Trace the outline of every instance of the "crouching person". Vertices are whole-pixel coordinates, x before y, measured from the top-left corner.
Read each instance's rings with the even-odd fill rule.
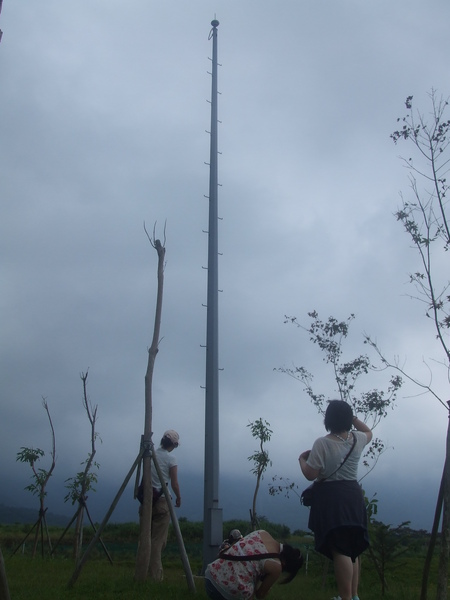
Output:
[[[207,596],[213,600],[248,600],[254,597],[258,599],[265,598],[273,585],[284,572],[288,575],[279,583],[288,583],[294,578],[303,563],[303,558],[301,552],[289,545],[280,543],[263,530],[257,530],[247,535],[232,545],[225,552],[221,552],[217,559],[207,566],[205,574],[205,585]]]

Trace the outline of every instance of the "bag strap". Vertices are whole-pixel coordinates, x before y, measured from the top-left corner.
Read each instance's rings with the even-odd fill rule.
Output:
[[[237,561],[249,561],[262,560],[270,558],[280,558],[280,553],[267,553],[251,555],[234,555],[223,553],[219,553],[218,558],[226,560]]]
[[[321,480],[320,479],[320,483],[324,481],[335,474],[345,463],[349,457],[355,447],[356,443],[356,435],[352,432],[353,438],[353,442],[352,446],[345,457],[343,461],[335,471],[325,478]]]

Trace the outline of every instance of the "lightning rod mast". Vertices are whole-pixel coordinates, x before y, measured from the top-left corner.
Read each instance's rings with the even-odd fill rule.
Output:
[[[210,146],[209,214],[208,247],[207,321],[206,344],[205,420],[204,502],[203,573],[208,565],[217,557],[219,547],[223,539],[223,521],[222,510],[219,506],[219,397],[218,328],[218,171],[218,123],[217,100],[218,96],[217,85],[217,28],[220,22],[215,19],[211,22],[212,28],[209,38],[212,42],[213,49],[212,60],[211,117]]]

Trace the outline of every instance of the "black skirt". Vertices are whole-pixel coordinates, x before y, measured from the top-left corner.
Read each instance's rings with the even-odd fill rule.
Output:
[[[350,557],[354,561],[369,545],[369,540],[367,528],[367,513],[363,494],[360,485],[355,481],[338,480],[340,481],[325,481],[314,486],[314,500],[310,510],[308,526],[314,533],[315,539],[315,550],[331,559],[334,551]]]

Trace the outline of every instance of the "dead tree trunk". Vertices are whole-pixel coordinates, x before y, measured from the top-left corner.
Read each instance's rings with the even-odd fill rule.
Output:
[[[434,553],[438,532],[442,512],[444,477],[444,473],[443,473],[440,486],[435,510],[435,514],[426,556],[422,575],[422,579],[420,600],[427,600],[428,586],[428,582],[431,568],[432,560]]]
[[[143,460],[143,500],[140,509],[140,528],[139,541],[135,569],[135,581],[142,581],[146,579],[150,562],[151,544],[152,493],[151,476],[151,452],[149,452],[152,443],[151,439],[152,431],[152,385],[154,365],[158,350],[162,309],[164,270],[165,248],[153,234],[153,238],[149,237],[151,245],[156,249],[158,256],[158,263],[157,276],[158,284],[153,339],[148,354],[148,363],[145,378],[145,409],[143,442],[146,449]]]
[[[6,573],[4,561],[2,553],[0,548],[0,600],[10,600],[10,596]]]
[[[429,574],[430,576],[431,565],[437,539],[439,525],[442,515],[442,527],[441,546],[436,593],[437,600],[446,600],[447,596],[448,569],[450,530],[449,514],[450,468],[450,412],[449,419],[446,442],[446,458],[437,500],[433,524],[422,575],[422,580],[420,600],[427,600]],[[450,406],[450,401],[446,403]]]
[[[441,546],[436,594],[437,600],[447,600],[449,552],[450,548],[450,421],[449,423],[446,441],[446,458],[444,468],[442,490],[443,488],[443,500]],[[450,401],[446,403],[450,406]]]

